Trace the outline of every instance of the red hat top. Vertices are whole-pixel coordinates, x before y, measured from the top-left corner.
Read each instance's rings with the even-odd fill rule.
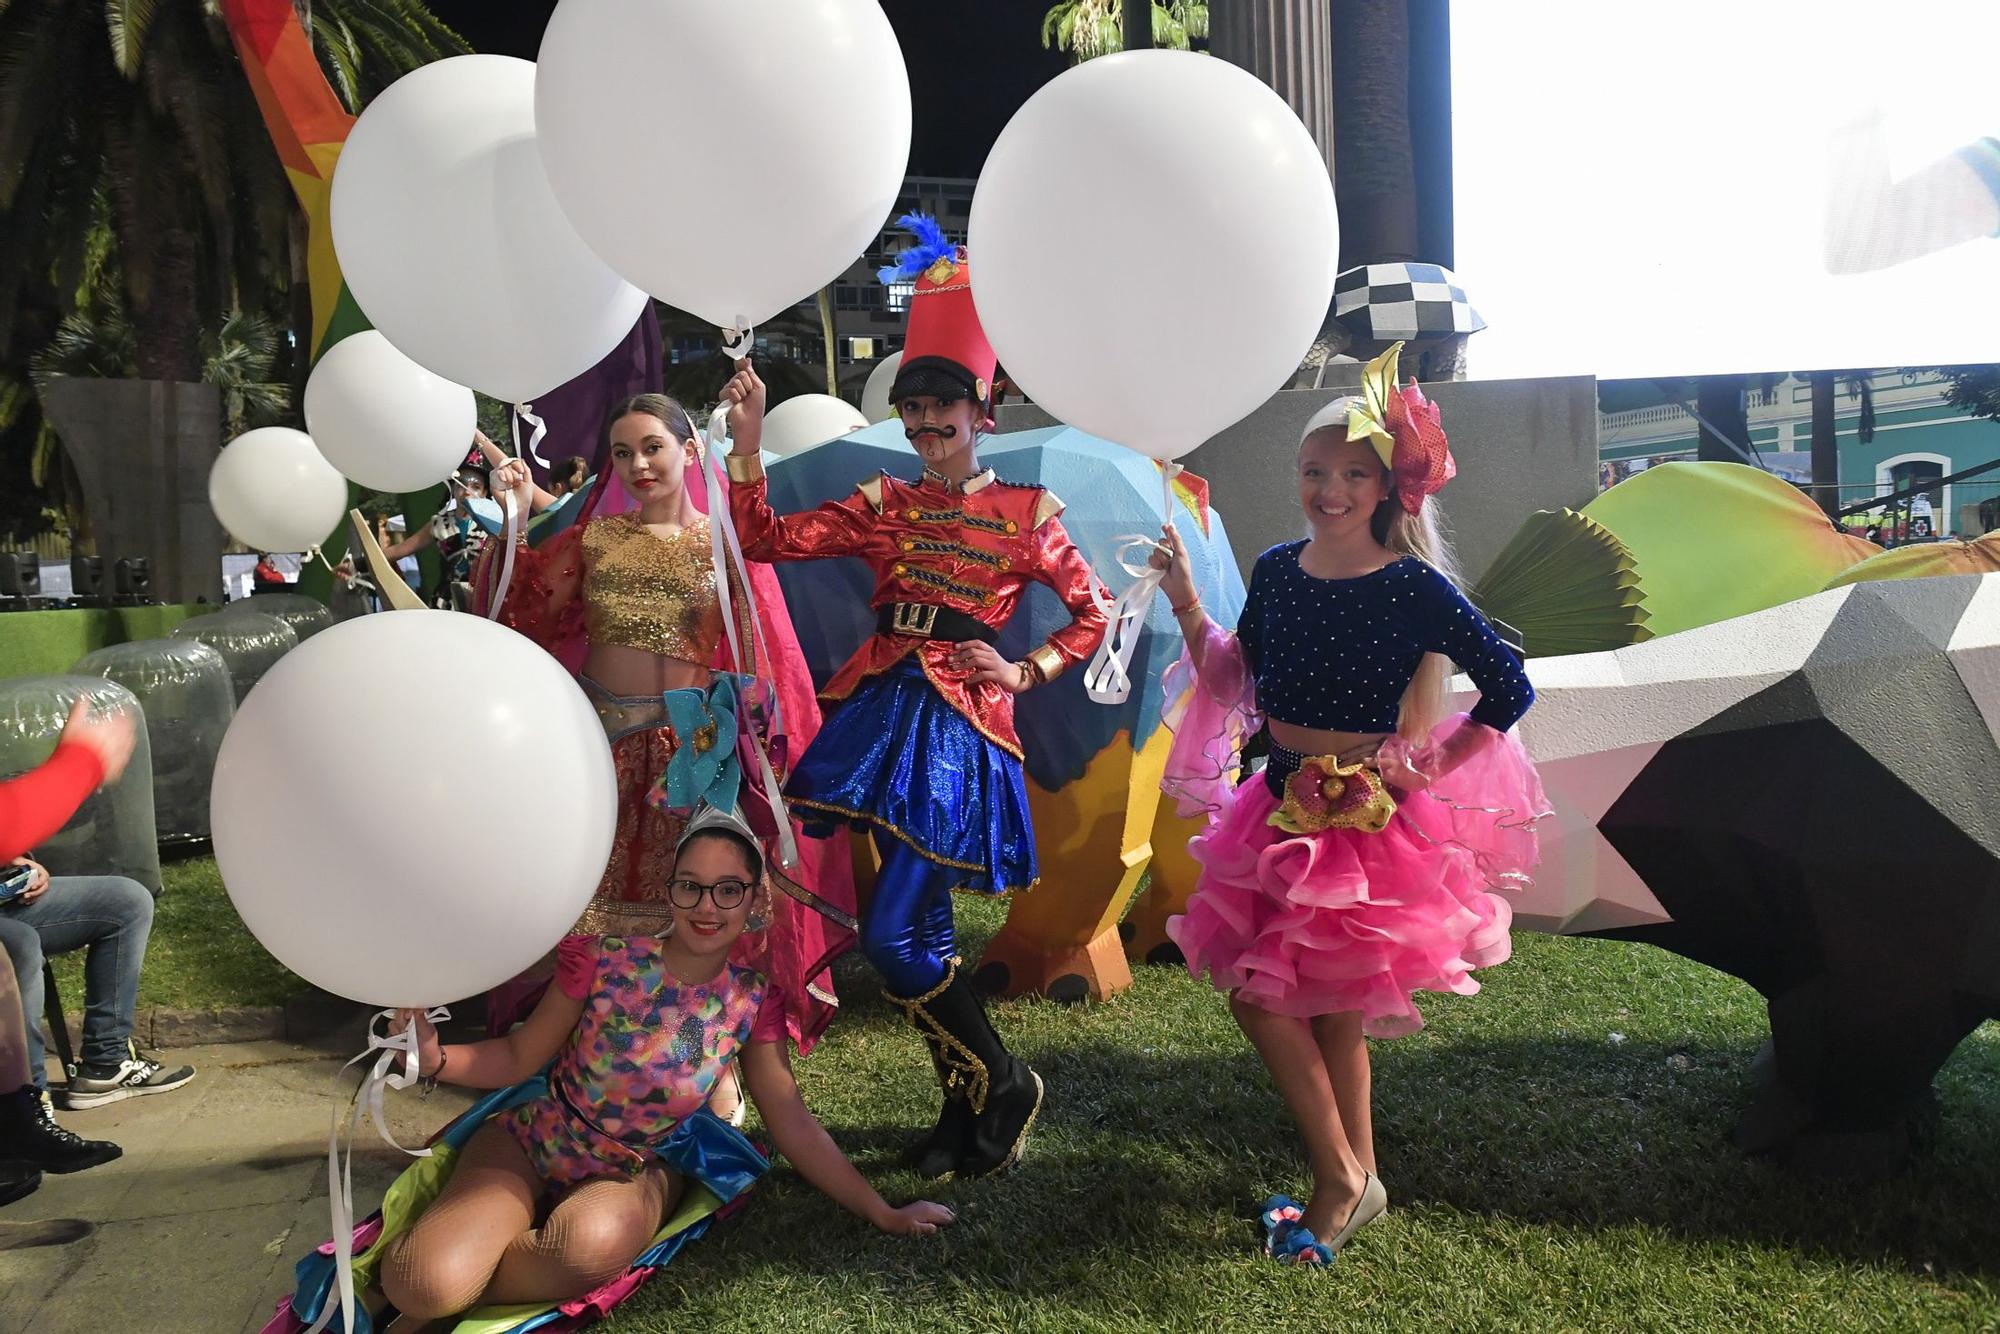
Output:
[[[912,212],[898,219],[896,224],[916,237],[918,244],[902,252],[895,263],[877,272],[884,284],[915,282],[909,305],[909,322],[899,370],[891,391],[892,402],[913,394],[972,398],[983,408],[989,406],[997,358],[980,324],[973,302],[966,249],[949,241],[933,217]]]

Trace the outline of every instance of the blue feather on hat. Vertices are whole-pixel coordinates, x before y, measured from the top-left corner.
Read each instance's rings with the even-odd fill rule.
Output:
[[[927,270],[940,259],[956,259],[958,246],[947,238],[936,219],[929,215],[912,212],[897,218],[895,225],[916,237],[916,245],[899,253],[895,262],[878,270],[878,279],[885,285],[914,279]]]

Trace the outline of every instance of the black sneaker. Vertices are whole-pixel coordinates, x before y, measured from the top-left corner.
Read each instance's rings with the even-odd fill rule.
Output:
[[[192,1080],[196,1073],[193,1067],[185,1065],[169,1070],[160,1062],[141,1053],[134,1044],[128,1042],[128,1055],[117,1067],[108,1069],[82,1065],[69,1080],[64,1095],[64,1108],[71,1110],[83,1110],[135,1097],[164,1092],[179,1088]]]

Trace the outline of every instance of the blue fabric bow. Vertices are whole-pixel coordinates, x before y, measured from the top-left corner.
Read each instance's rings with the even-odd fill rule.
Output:
[[[654,805],[676,810],[688,810],[704,802],[727,808],[736,804],[743,777],[737,751],[739,695],[743,680],[734,674],[719,673],[707,688],[683,688],[664,692],[662,696],[678,747],[648,798]]]

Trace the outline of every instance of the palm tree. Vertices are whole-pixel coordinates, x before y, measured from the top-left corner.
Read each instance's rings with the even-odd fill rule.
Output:
[[[0,276],[0,354],[16,339],[47,335],[50,307],[58,317],[72,313],[99,200],[108,203],[123,307],[136,337],[137,372],[146,378],[196,380],[203,368],[202,332],[238,307],[280,311],[290,279],[292,197],[222,23],[219,0],[14,0],[0,7],[0,248],[11,260]],[[320,0],[311,19],[314,42],[333,84],[353,105],[403,71],[468,48],[414,0]]]
[[[1123,50],[1123,0],[1060,0],[1046,12],[1042,29],[1043,46],[1068,51],[1074,63]],[[1208,39],[1208,4],[1187,0],[1152,0],[1153,46],[1166,49],[1189,50]]]

